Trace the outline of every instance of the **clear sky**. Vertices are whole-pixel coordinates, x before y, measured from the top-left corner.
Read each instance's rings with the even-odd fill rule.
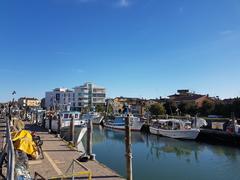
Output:
[[[107,88],[108,97],[125,96],[151,98],[172,94],[178,89],[186,88],[196,92],[224,98],[240,96],[240,0],[234,0],[0,0],[0,102],[12,99],[11,91],[16,90],[16,98],[21,96],[38,97],[44,97],[45,92],[56,87],[72,87],[90,81]]]

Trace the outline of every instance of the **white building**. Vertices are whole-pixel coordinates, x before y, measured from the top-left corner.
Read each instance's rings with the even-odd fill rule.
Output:
[[[100,87],[92,83],[90,83],[88,82],[81,86],[78,86],[74,88],[75,98],[75,109],[80,110],[85,107],[93,107],[99,104],[105,104],[106,93],[106,89],[104,87]]]
[[[48,109],[66,110],[69,105],[72,109],[80,111],[85,107],[89,107],[91,108],[99,104],[105,104],[106,93],[106,89],[102,87],[96,86],[95,84],[91,83],[85,83],[84,85],[73,88],[75,90],[72,90],[64,88],[57,88],[52,91],[48,92],[46,92],[45,97],[45,107]]]
[[[74,91],[66,88],[56,88],[52,91],[48,92],[46,92],[45,97],[45,105],[46,109],[64,110],[67,110],[67,107],[72,107],[75,100],[75,96]]]

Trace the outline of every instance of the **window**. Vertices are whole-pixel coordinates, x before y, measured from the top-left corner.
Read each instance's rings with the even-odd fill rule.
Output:
[[[69,117],[68,114],[64,114],[64,118],[68,118]]]
[[[75,119],[78,119],[78,114],[75,114]]]
[[[97,94],[95,93],[94,92],[93,97],[105,97],[107,95],[103,94]]]

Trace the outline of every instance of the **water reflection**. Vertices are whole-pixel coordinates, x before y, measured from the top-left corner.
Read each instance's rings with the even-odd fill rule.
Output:
[[[107,128],[103,129],[105,137],[108,139],[110,139],[114,141],[117,141],[121,143],[124,143],[125,135],[124,131],[119,130],[105,129]],[[131,135],[132,144],[140,143],[144,143],[144,139],[139,132],[132,132]],[[96,133],[95,131],[94,133]]]
[[[161,154],[168,153],[174,154],[176,157],[181,158],[187,157],[193,155],[196,162],[198,162],[199,158],[198,159],[198,154],[202,149],[203,147],[199,145],[195,142],[185,141],[168,138],[164,137],[160,137],[152,135],[148,136],[149,135],[145,135],[145,143],[148,148],[149,148],[150,154],[158,159],[160,159]]]
[[[234,180],[239,179],[240,175],[239,167],[240,165],[240,150],[237,148],[201,143],[193,141],[179,140],[136,132],[132,132],[133,169],[134,179],[140,180],[153,179],[177,180],[182,179],[191,179],[200,180],[205,179],[210,180],[214,179],[223,180],[229,178]],[[97,160],[108,166],[123,176],[126,174],[125,161],[125,146],[124,142],[125,138],[125,132],[123,131],[107,129],[100,126],[94,126],[93,141],[93,152],[96,156]],[[78,145],[80,150],[85,152],[86,146],[86,136],[85,136],[82,143]],[[174,174],[172,171],[174,168]]]
[[[204,151],[210,151],[214,156],[225,157],[231,161],[236,160],[239,155],[239,149],[230,147],[226,147],[217,145],[211,145],[203,143],[196,142],[194,141],[180,140],[152,135],[147,134],[138,132],[132,132],[132,142],[133,146],[140,143],[146,147],[149,151],[145,154],[148,158],[149,154],[154,158],[160,159],[161,155],[170,154],[174,154],[178,158],[194,157],[195,162],[199,162],[199,154]],[[93,145],[104,143],[102,142],[109,140],[124,144],[125,132],[120,130],[115,130],[104,128],[100,126],[94,126]]]

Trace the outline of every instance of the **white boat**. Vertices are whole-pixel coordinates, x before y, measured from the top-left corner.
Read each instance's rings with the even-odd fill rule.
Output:
[[[103,120],[104,117],[99,113],[95,112],[89,112],[87,113],[82,115],[81,119],[85,121],[91,120],[93,123],[93,124],[100,125]]]
[[[74,111],[64,111],[60,113],[60,120],[61,124],[60,128],[69,127],[70,127],[72,117],[75,126],[84,126],[86,123],[86,121],[80,118],[80,112]],[[59,119],[58,121],[57,116],[56,116],[52,118],[51,123],[51,130],[56,132],[57,130],[58,132],[59,124]],[[50,121],[48,117],[45,122],[45,128],[49,129],[49,123]]]
[[[163,120],[156,120],[150,127],[150,131],[152,134],[165,136],[167,137],[181,139],[196,139],[200,131],[200,129],[198,128],[192,128],[192,126],[190,121],[186,121],[175,119],[169,119],[165,120],[161,119]]]
[[[108,128],[116,129],[121,130],[125,130],[125,122],[126,116],[115,116],[114,119],[108,119],[108,120],[104,122],[104,126]],[[140,118],[136,117],[135,117],[131,115],[130,118],[130,129],[133,131],[140,131],[144,123],[145,122],[142,122]]]

